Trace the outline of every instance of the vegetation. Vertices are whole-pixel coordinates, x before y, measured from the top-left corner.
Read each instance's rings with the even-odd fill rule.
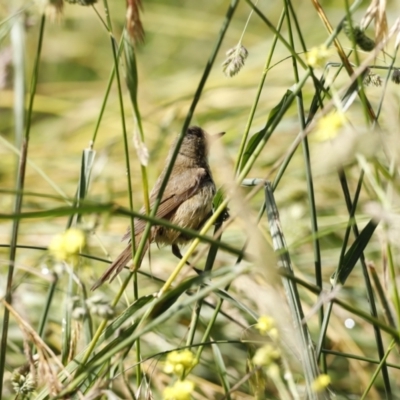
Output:
[[[32,2],[3,2],[0,6],[0,269],[1,312],[0,371],[1,399],[85,398],[158,399],[397,399],[399,395],[400,298],[397,285],[399,218],[399,70],[396,63],[400,34],[400,22],[385,1],[310,1],[238,2],[129,0],[125,2],[44,0]],[[124,270],[116,279],[93,292],[89,289],[123,247],[119,240],[142,206],[148,209],[148,193],[161,171],[171,142],[191,125],[199,125],[210,133],[227,132],[221,140],[212,143],[209,162],[218,187],[213,214],[199,233],[188,232],[194,240],[182,250],[183,258],[179,261],[168,248],[151,247],[139,271]],[[148,223],[167,224],[149,209]],[[144,240],[134,254],[139,260]]]

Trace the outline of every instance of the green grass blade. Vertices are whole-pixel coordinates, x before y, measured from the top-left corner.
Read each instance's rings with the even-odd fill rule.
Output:
[[[369,242],[378,224],[375,220],[370,220],[368,224],[364,228],[349,249],[345,255],[343,259],[342,263],[339,267],[338,271],[334,273],[331,277],[331,282],[338,283],[344,285],[347,279],[356,265]]]
[[[288,100],[293,93],[288,89],[280,101],[270,112],[266,123],[262,130],[261,130],[252,136],[247,145],[241,160],[239,171],[241,171],[247,163],[249,159],[254,153],[254,152],[258,146],[262,141],[266,141],[268,137],[273,133],[268,130],[275,121],[275,119],[281,110],[286,109]]]
[[[222,356],[221,352],[217,344],[212,344],[211,346],[213,353],[215,363],[222,386],[224,390],[226,400],[230,400],[231,399],[230,392],[230,386],[228,378],[228,374],[225,363]]]
[[[32,119],[33,115],[33,106],[36,93],[37,84],[38,80],[42,46],[44,37],[44,32],[46,17],[42,14],[38,43],[36,52],[33,72],[30,89],[30,95],[26,119],[26,123],[24,137],[21,144],[21,152],[19,160],[19,165],[18,174],[16,180],[16,190],[19,194],[16,195],[14,206],[14,213],[18,214],[21,211],[23,198],[22,192],[24,188],[25,182],[26,165],[28,153],[28,145],[30,137]],[[5,301],[10,305],[12,302],[12,292],[14,269],[14,264],[16,259],[16,255],[19,226],[19,220],[14,220],[12,230],[11,236],[8,272],[6,287]],[[9,323],[9,311],[6,307],[4,311],[2,331],[0,346],[0,393],[3,393],[3,387],[8,333]]]
[[[315,349],[306,323],[303,322],[304,315],[297,287],[294,281],[287,279],[282,279],[293,320],[294,328],[294,332],[298,337],[300,345],[301,359],[306,382],[306,388],[307,396],[311,399],[323,399],[328,398],[327,392],[315,393],[311,386],[319,374],[319,370],[315,353]],[[271,184],[268,181],[265,186],[265,200],[267,213],[274,250],[279,252],[280,264],[280,268],[284,269],[287,273],[293,275],[293,271],[290,258],[283,233],[280,227],[279,214],[272,190]]]

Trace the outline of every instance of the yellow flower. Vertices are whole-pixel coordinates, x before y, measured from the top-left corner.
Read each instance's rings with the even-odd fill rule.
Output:
[[[255,365],[260,366],[269,366],[276,361],[280,360],[281,353],[279,349],[269,344],[267,344],[257,350],[253,358],[253,361]]]
[[[173,373],[177,375],[181,375],[185,370],[189,370],[196,365],[196,361],[193,354],[190,350],[186,349],[181,351],[174,351],[168,354],[166,362],[164,369],[164,372],[169,373]]]
[[[270,332],[271,332],[274,328],[276,332],[275,325],[275,320],[271,317],[264,315],[259,318],[255,327],[260,333],[260,334],[265,335]]]
[[[278,379],[280,379],[281,371],[279,367],[276,363],[271,363],[273,364],[269,365],[266,371],[269,377],[273,379],[274,381]]]
[[[80,250],[85,244],[85,236],[82,230],[74,228],[70,228],[62,234],[55,236],[49,246],[49,251],[52,256],[56,259],[60,261],[73,261],[77,256]]]
[[[312,386],[315,392],[319,392],[324,390],[331,382],[331,380],[330,376],[325,374],[322,374],[318,376],[313,383]]]
[[[309,66],[313,68],[323,68],[327,60],[330,56],[331,55],[331,51],[325,46],[327,45],[320,45],[322,46],[312,48],[311,50],[306,53],[306,61]]]
[[[332,139],[337,136],[341,129],[344,124],[345,119],[344,115],[340,112],[335,112],[327,115],[320,119],[317,124],[316,132],[314,138],[319,141],[323,141]]]
[[[166,400],[190,400],[191,398],[191,393],[193,392],[194,388],[194,383],[190,381],[186,380],[182,380],[184,381],[177,381],[172,387],[168,387],[164,389],[163,394],[163,399]]]

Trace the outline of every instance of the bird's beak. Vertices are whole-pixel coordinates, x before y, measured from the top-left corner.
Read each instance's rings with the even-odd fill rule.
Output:
[[[216,134],[209,135],[209,140],[212,142],[216,140],[221,138],[226,132],[220,132]]]

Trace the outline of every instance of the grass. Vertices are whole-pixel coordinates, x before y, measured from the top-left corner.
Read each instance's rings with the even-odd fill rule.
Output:
[[[397,398],[400,361],[398,357],[400,302],[397,286],[398,235],[397,132],[399,95],[391,77],[396,66],[398,25],[388,7],[388,35],[385,39],[382,19],[374,49],[362,50],[366,40],[356,29],[367,9],[362,2],[321,5],[316,1],[260,3],[243,1],[170,4],[166,2],[146,2],[140,16],[146,35],[145,44],[133,44],[124,29],[125,5],[103,1],[92,7],[67,4],[54,22],[54,5],[49,5],[44,15],[33,3],[20,10],[0,6],[0,44],[14,51],[14,76],[7,75],[0,97],[0,235],[2,311],[0,365],[2,399],[62,397],[188,399],[260,399]],[[121,273],[118,279],[92,293],[88,290],[122,248],[118,241],[143,204],[149,209],[148,192],[162,168],[170,143],[177,136],[181,139],[190,124],[202,125],[209,133],[226,131],[224,138],[211,147],[210,164],[222,196],[215,200],[215,212],[200,233],[189,232],[195,239],[183,249],[183,260],[177,261],[167,248],[152,247],[139,271]],[[53,239],[73,226],[84,230],[87,245],[74,247],[73,254],[57,258]],[[224,52],[241,45],[248,49],[248,57],[239,56],[234,78],[223,77]],[[155,218],[154,207],[147,218],[147,234],[152,223],[168,224]],[[184,264],[186,260],[206,272],[198,275]],[[146,239],[133,252],[138,260]],[[221,218],[227,205],[231,216],[226,222]],[[8,59],[0,53],[0,72]],[[372,24],[365,33],[373,37]]]

